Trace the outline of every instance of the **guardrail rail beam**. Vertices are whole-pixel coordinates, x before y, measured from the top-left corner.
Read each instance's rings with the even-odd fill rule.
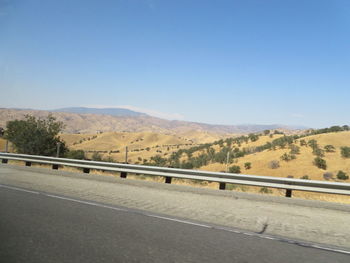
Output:
[[[119,163],[100,162],[94,161],[41,156],[21,154],[17,154],[0,152],[0,158],[5,165],[9,161],[24,161],[26,166],[31,166],[32,163],[36,163],[48,165],[52,165],[53,170],[65,166],[83,169],[83,173],[90,173],[91,169],[104,171],[119,172],[121,178],[126,178],[128,173],[137,175],[158,176],[165,177],[165,183],[171,184],[173,178],[195,180],[219,183],[219,190],[226,190],[226,184],[245,185],[259,187],[282,189],[286,191],[285,196],[290,198],[294,190],[299,191],[316,192],[330,194],[350,195],[350,183],[321,181],[267,176],[250,175],[205,171],[185,169],[160,167]]]

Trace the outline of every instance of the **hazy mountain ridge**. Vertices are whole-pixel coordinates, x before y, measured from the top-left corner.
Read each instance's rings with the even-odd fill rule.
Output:
[[[128,109],[120,108],[98,108],[78,107],[70,107],[66,108],[62,108],[58,109],[50,110],[50,112],[65,112],[69,113],[86,114],[99,114],[103,115],[120,116],[150,116],[146,114],[134,111]]]
[[[64,133],[90,133],[115,131],[122,132],[143,132],[145,131],[161,133],[179,134],[191,131],[197,131],[222,134],[243,134],[253,132],[258,132],[267,129],[284,129],[293,130],[293,127],[290,127],[282,125],[217,125],[201,123],[174,120],[172,121],[149,116],[141,113],[137,116],[116,116],[101,114],[83,114],[64,112],[37,110],[27,110],[2,108],[0,111],[0,127],[5,127],[8,120],[23,119],[25,115],[29,114],[38,117],[45,117],[50,113],[65,124]]]

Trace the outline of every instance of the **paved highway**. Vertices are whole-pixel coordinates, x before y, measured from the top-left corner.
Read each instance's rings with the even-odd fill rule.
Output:
[[[26,191],[20,188],[0,186],[0,262],[46,262],[181,262],[288,262],[350,262],[350,255],[274,240],[213,228],[206,224],[204,225],[159,216],[130,209],[94,203],[31,191]]]

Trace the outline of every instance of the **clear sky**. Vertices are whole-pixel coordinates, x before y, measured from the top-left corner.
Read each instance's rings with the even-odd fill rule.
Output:
[[[350,0],[238,0],[207,0],[101,0],[0,0],[0,107],[51,109],[72,106],[126,106],[155,112],[160,116],[185,120],[221,124],[241,124],[245,123],[268,124],[295,124],[317,127],[350,124]]]

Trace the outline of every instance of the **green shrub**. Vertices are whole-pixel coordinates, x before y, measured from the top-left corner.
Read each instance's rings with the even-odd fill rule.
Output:
[[[315,148],[313,148],[313,154],[316,156],[320,157],[324,157],[324,151],[321,149],[317,147]]]
[[[292,154],[284,153],[280,158],[282,159],[280,160],[287,161],[287,162],[295,159],[296,159],[296,155]]]
[[[229,170],[230,173],[241,173],[241,169],[240,166],[234,165],[230,167]]]
[[[305,176],[300,177],[300,179],[309,180],[310,179],[308,175],[303,175]]]
[[[321,169],[327,170],[325,169],[327,169],[327,165],[325,160],[319,157],[316,157],[314,160],[314,165]]]
[[[248,169],[246,170],[251,169],[251,162],[248,162],[244,163],[245,170],[246,169]]]
[[[345,180],[349,179],[349,177],[346,173],[341,170],[339,171],[338,171],[337,175],[336,175],[339,180]]]
[[[327,152],[335,152],[335,147],[332,145],[326,145],[325,147],[324,145],[324,150]]]
[[[318,145],[316,140],[313,139],[308,141],[308,146],[309,146],[313,149],[318,148]]]
[[[85,154],[83,150],[70,150],[65,154],[65,158],[73,159],[77,159],[84,160],[85,158]]]
[[[305,139],[301,139],[300,142],[300,146],[307,146],[307,141],[306,143]]]
[[[341,147],[341,156],[345,158],[350,158],[350,147],[344,146],[346,147]]]

